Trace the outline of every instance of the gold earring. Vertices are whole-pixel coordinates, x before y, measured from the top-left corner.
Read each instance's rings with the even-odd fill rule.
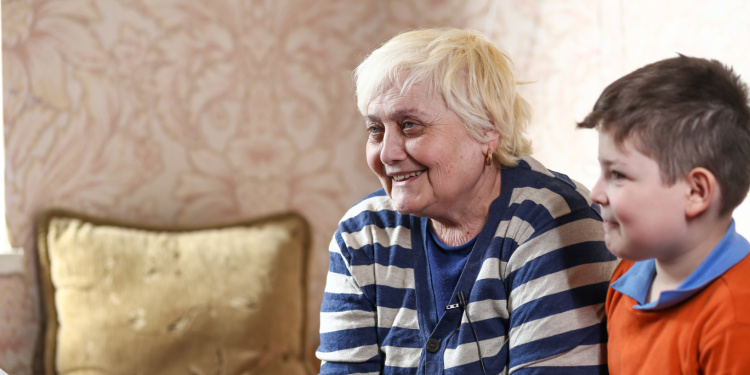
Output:
[[[490,166],[492,163],[492,158],[493,160],[491,148],[488,148],[488,152],[486,156],[485,162],[486,166]]]

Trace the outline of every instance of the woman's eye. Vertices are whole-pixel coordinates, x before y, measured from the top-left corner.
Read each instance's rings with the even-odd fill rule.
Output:
[[[418,122],[408,121],[403,121],[401,124],[402,131],[406,133],[408,135],[418,135],[424,127],[423,123]]]

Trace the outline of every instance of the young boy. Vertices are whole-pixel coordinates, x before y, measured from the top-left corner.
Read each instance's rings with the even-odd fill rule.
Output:
[[[592,191],[592,200],[601,205],[606,245],[612,253],[623,259],[614,272],[606,303],[609,336],[608,357],[610,374],[750,374],[750,243],[736,232],[731,212],[745,199],[750,183],[750,112],[747,88],[733,71],[717,61],[680,56],[648,65],[619,79],[607,87],[597,101],[592,112],[577,126],[599,129],[599,157],[602,173]]]

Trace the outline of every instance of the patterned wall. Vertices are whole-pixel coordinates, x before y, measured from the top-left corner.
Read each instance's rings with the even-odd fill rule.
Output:
[[[2,0],[4,130],[6,139],[6,197],[8,226],[13,245],[26,247],[28,271],[24,275],[0,277],[0,367],[12,374],[28,374],[40,317],[34,269],[33,216],[51,206],[141,223],[192,226],[233,221],[283,210],[298,210],[313,223],[315,250],[310,264],[311,328],[310,353],[316,345],[317,315],[327,264],[327,244],[344,210],[379,185],[363,161],[365,133],[353,100],[351,71],[369,50],[399,31],[425,26],[455,26],[483,30],[514,58],[523,79],[531,82],[522,89],[536,111],[531,133],[538,159],[590,186],[597,176],[595,133],[573,130],[607,83],[638,66],[679,52],[718,58],[750,74],[750,51],[741,47],[750,37],[750,6],[740,0],[707,2],[697,0],[627,1],[420,0],[345,1],[265,0],[203,1],[169,0]]]

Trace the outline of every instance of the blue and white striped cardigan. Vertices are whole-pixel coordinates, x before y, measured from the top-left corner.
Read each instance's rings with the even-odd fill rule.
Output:
[[[606,374],[606,331],[603,306],[610,277],[617,259],[606,250],[600,216],[588,197],[586,188],[563,175],[548,170],[533,158],[525,157],[517,167],[501,170],[502,194],[492,203],[489,217],[461,274],[456,291],[464,291],[468,302],[465,315],[462,308],[449,309],[438,322],[424,243],[428,219],[399,214],[383,190],[371,194],[349,210],[341,221],[330,246],[330,264],[321,312],[320,336],[321,343],[316,355],[322,360],[321,374],[482,374],[477,344],[466,316],[468,314],[477,336],[487,374]],[[433,346],[427,351],[426,346],[430,338]],[[457,303],[455,294],[450,303]]]

